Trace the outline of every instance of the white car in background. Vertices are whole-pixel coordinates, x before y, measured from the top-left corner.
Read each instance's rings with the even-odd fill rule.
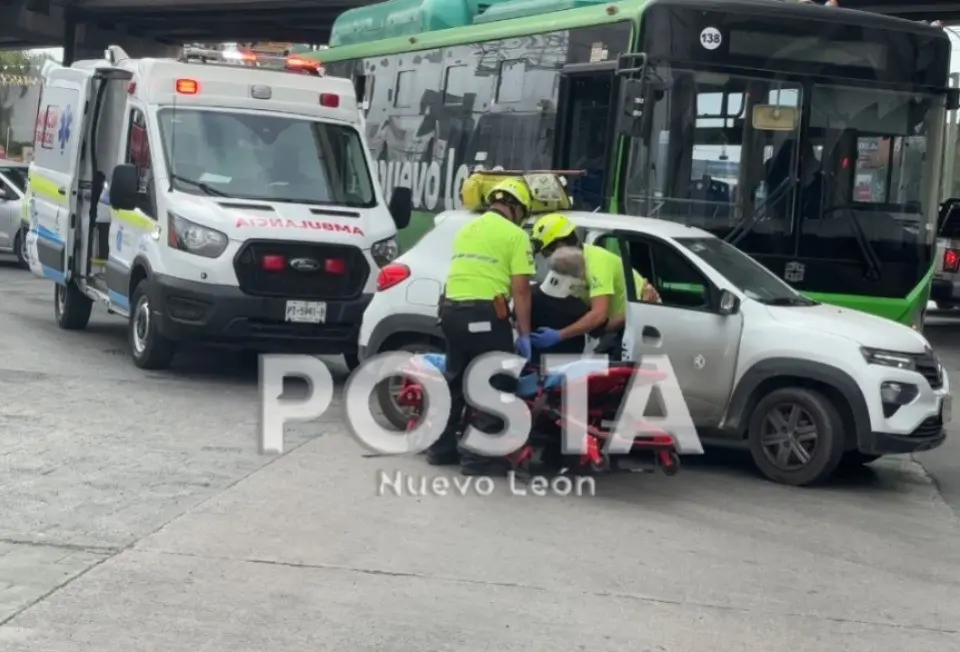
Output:
[[[942,444],[953,411],[947,376],[925,337],[910,328],[876,316],[808,300],[743,252],[704,231],[665,220],[573,211],[564,213],[577,225],[582,240],[628,253],[625,262],[655,284],[663,304],[638,302],[631,280],[624,346],[624,358],[638,360],[645,353],[667,353],[694,421],[705,443],[724,441],[746,446],[760,470],[771,480],[792,485],[808,485],[828,478],[842,464],[869,463],[883,455],[926,451]],[[358,343],[361,360],[388,350],[441,351],[444,345],[436,314],[456,232],[477,214],[461,210],[438,215],[435,228],[410,250],[380,271],[377,292],[364,314]],[[380,407],[395,426],[404,427],[406,417],[396,404],[390,382],[379,388]],[[537,268],[541,278],[547,272],[541,260]]]
[[[26,227],[22,221],[23,201],[29,164],[11,161],[0,160],[0,254],[15,254],[19,264],[22,268],[28,268],[28,259],[26,254],[25,239]]]

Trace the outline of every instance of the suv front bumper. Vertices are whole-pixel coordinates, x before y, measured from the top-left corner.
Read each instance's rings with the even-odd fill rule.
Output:
[[[946,428],[952,419],[952,400],[947,374],[943,374],[942,386],[935,389],[917,372],[879,367],[874,367],[870,370],[875,372],[876,381],[864,384],[864,394],[868,399],[872,427],[870,432],[860,434],[858,448],[862,453],[879,455],[913,453],[935,449],[946,440]],[[881,382],[912,384],[919,388],[919,394],[913,401],[900,407],[893,415],[886,417],[883,413],[883,404],[880,397]]]

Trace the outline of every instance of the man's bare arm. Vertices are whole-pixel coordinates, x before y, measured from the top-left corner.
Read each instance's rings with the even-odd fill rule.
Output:
[[[514,309],[517,331],[521,336],[530,334],[531,314],[531,307],[532,303],[531,292],[531,277],[525,275],[511,276],[511,292],[514,305]]]

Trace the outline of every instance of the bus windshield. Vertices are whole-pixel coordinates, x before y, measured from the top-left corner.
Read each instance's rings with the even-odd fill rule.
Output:
[[[915,272],[930,266],[931,223],[937,211],[937,157],[926,153],[939,151],[943,97],[870,88],[765,79],[748,75],[686,69],[659,63],[648,75],[646,133],[631,142],[624,198],[627,213],[679,221],[703,228],[752,254],[848,261],[861,269],[859,273],[878,280],[888,262],[912,268],[903,281],[916,283]],[[878,286],[878,293],[898,294],[902,289]]]
[[[233,112],[201,109],[165,108],[159,112],[159,124],[167,167],[175,188],[183,192],[255,200],[337,205],[361,208],[376,205],[375,192],[359,132],[350,126],[259,112]]]

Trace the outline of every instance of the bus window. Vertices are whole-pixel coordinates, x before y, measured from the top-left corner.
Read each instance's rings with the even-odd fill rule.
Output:
[[[515,103],[520,101],[522,97],[523,81],[526,70],[526,61],[521,59],[520,60],[504,61],[500,63],[496,96],[495,103]]]
[[[398,108],[408,108],[414,106],[416,99],[414,95],[415,88],[414,77],[416,73],[413,71],[400,71],[397,75],[394,106]]]
[[[471,83],[473,80],[473,76],[469,68],[465,65],[457,65],[448,67],[445,74],[444,85],[444,94],[443,99],[444,105],[461,105],[464,101],[464,97],[471,89]]]
[[[799,120],[781,130],[755,126],[753,118],[756,108],[791,108],[797,116],[801,89],[795,84],[739,75],[680,69],[662,63],[654,70],[666,91],[652,102],[651,134],[648,145],[638,139],[632,141],[625,196],[627,213],[681,221],[725,237],[742,223],[756,224],[740,246],[747,251],[793,253],[793,200],[796,184],[789,183],[798,160],[794,144],[799,138]]]

